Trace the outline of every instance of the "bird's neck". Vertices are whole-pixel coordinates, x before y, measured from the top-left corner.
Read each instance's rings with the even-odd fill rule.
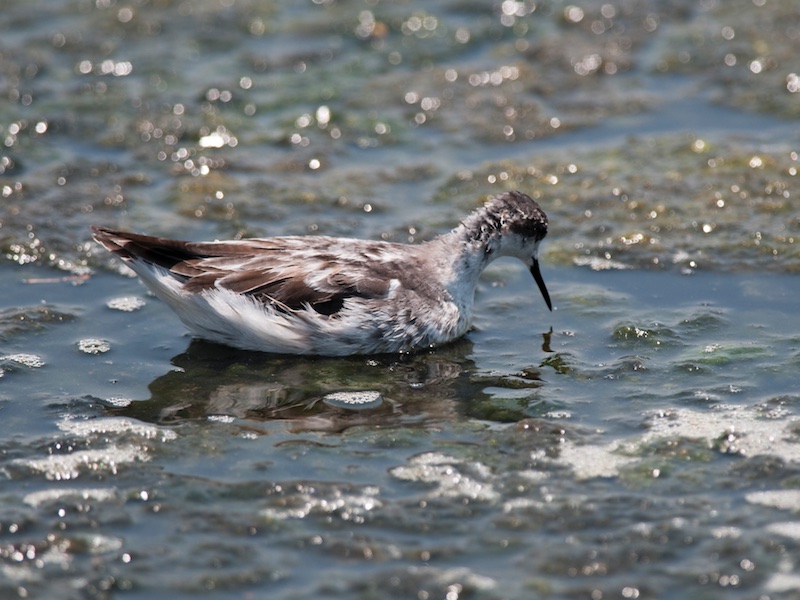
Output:
[[[483,270],[496,256],[488,251],[496,243],[498,234],[491,224],[475,218],[479,213],[474,213],[453,230],[433,240],[430,244],[438,244],[442,246],[436,254],[441,257],[445,264],[439,265],[443,270],[449,272],[449,279],[454,283],[474,289]]]

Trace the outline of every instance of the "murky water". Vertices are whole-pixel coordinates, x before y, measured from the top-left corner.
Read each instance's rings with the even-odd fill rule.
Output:
[[[165,2],[8,1],[0,13],[0,245],[0,519],[0,596],[12,598],[309,598],[792,598],[800,587],[800,377],[798,151],[797,4],[781,3],[548,2],[452,3],[314,2],[292,5],[241,0]],[[529,275],[511,260],[491,266],[479,287],[474,331],[450,346],[419,355],[321,359],[262,355],[191,340],[174,315],[89,240],[88,225],[98,223],[184,238],[320,233],[416,242],[446,230],[487,195],[516,187],[536,196],[552,220],[541,263],[557,310],[548,314]]]

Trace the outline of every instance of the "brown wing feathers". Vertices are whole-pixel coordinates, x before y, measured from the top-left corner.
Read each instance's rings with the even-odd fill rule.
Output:
[[[301,309],[309,305],[321,314],[332,315],[339,311],[347,298],[356,296],[367,297],[384,296],[388,289],[388,282],[381,279],[361,276],[357,273],[343,273],[334,257],[327,253],[320,255],[321,262],[330,272],[329,277],[315,278],[321,284],[314,288],[306,282],[312,274],[296,265],[270,265],[270,254],[280,259],[280,245],[265,244],[259,247],[223,243],[197,243],[166,239],[119,231],[104,227],[92,227],[95,239],[110,251],[126,261],[142,260],[166,269],[184,282],[184,290],[195,292],[221,287],[237,293],[247,294],[268,302],[277,308]]]
[[[140,259],[170,270],[176,264],[197,256],[187,249],[187,243],[182,241],[159,238],[120,231],[104,227],[93,226],[92,229],[95,239],[107,249],[126,261]]]

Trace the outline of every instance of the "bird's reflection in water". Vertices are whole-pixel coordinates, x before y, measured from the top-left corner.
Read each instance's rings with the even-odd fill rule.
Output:
[[[472,344],[464,340],[430,353],[365,357],[329,358],[285,356],[242,351],[195,339],[184,353],[171,359],[176,368],[150,383],[151,398],[113,411],[143,420],[165,424],[187,420],[221,416],[252,420],[297,420],[301,428],[305,421],[309,428],[342,429],[361,423],[385,423],[419,418],[450,419],[459,414],[459,399],[465,395],[475,365],[468,358]],[[358,392],[377,391],[383,401],[367,410],[352,410],[330,406],[321,400],[327,395],[336,392]],[[471,388],[470,395],[480,391]]]
[[[195,339],[185,352],[171,359],[176,368],[150,383],[151,399],[134,402],[123,408],[110,409],[113,413],[162,424],[215,417],[263,421],[291,421],[291,429],[341,431],[357,425],[368,424],[378,426],[432,422],[453,419],[469,415],[471,404],[491,401],[484,388],[503,385],[490,376],[480,376],[472,359],[472,343],[465,339],[427,353],[334,358],[284,356],[238,350]],[[333,405],[322,400],[331,393],[375,391],[382,399],[362,411]],[[538,372],[534,369],[534,376],[526,375],[531,387],[539,387]],[[519,379],[515,374],[513,387],[519,387]]]

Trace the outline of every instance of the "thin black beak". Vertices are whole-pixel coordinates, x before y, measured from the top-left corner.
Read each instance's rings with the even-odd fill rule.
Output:
[[[550,297],[540,271],[538,260],[534,258],[530,271],[541,292],[549,310],[552,311],[552,305]]]

